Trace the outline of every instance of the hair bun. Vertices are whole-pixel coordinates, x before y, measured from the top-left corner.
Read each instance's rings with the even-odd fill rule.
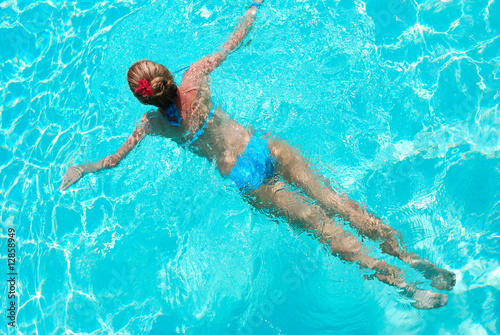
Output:
[[[155,95],[161,95],[165,92],[165,88],[168,86],[168,82],[167,84],[168,79],[164,77],[155,77],[151,82],[151,86]]]
[[[171,104],[177,93],[177,88],[173,77],[166,67],[160,64],[147,60],[140,60],[132,65],[127,73],[127,78],[130,89],[141,103],[149,105],[154,105],[158,107],[164,107]],[[142,80],[147,80],[150,88],[150,90],[146,96],[136,91],[140,85],[138,83]],[[149,92],[153,93],[150,96]]]

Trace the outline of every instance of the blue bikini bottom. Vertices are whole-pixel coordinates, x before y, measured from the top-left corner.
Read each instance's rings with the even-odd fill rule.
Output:
[[[276,160],[269,150],[268,142],[268,138],[263,131],[256,133],[250,140],[245,150],[238,157],[228,177],[243,191],[254,190],[261,186],[262,184],[274,174],[275,170]]]

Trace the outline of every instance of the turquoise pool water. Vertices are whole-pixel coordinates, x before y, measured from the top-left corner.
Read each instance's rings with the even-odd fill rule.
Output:
[[[37,334],[492,334],[499,333],[500,293],[500,167],[500,0],[418,1],[267,1],[243,45],[212,76],[212,87],[218,103],[242,124],[269,130],[301,150],[318,170],[352,198],[366,205],[400,231],[409,249],[456,273],[458,282],[445,308],[429,311],[416,310],[395,289],[376,281],[364,281],[359,269],[328,254],[315,239],[294,233],[284,222],[276,223],[244,202],[230,181],[220,177],[214,166],[162,138],[148,137],[114,170],[86,176],[66,193],[56,191],[68,166],[101,158],[113,152],[126,138],[146,109],[131,96],[125,78],[128,67],[142,57],[163,63],[174,70],[190,64],[221,46],[249,3],[245,1],[9,1],[0,1],[0,66],[1,125],[0,134],[1,207],[0,272],[7,278],[8,228],[15,228],[17,247],[17,328],[7,327],[8,286],[0,285],[2,297],[0,333]],[[408,271],[409,279],[428,285],[417,272]]]

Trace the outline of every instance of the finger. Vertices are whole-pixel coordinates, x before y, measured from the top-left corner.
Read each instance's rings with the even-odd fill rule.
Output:
[[[63,177],[63,180],[60,185],[58,189],[59,190],[63,189],[67,183],[67,174],[66,173]]]
[[[66,190],[68,186],[67,184],[68,184],[67,180],[63,180],[63,181],[60,186],[59,189],[59,190],[64,191]]]
[[[63,191],[64,191],[70,187],[68,186],[70,186],[74,183],[74,179],[71,175],[71,171],[67,171],[63,179],[63,181],[59,189]]]
[[[71,180],[67,180],[69,181],[66,181],[64,186],[63,191],[66,191],[74,182]]]

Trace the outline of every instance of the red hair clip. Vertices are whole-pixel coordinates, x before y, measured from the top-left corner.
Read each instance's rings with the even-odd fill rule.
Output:
[[[138,81],[139,87],[133,92],[138,93],[143,95],[143,97],[154,95],[153,94],[153,92],[147,80],[143,79]]]

